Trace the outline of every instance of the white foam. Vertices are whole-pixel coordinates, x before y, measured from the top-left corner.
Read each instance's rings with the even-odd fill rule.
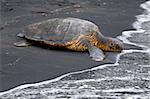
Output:
[[[126,31],[122,32],[122,36],[119,36],[117,37],[125,43],[130,44],[137,46],[142,47],[145,49],[143,50],[131,50],[133,49],[127,50],[123,50],[122,53],[121,53],[117,56],[115,64],[106,64],[90,69],[80,71],[76,72],[72,72],[72,73],[65,74],[59,77],[48,81],[44,81],[39,83],[29,84],[22,85],[7,91],[3,92],[0,93],[0,96],[5,94],[10,93],[16,90],[20,90],[24,88],[26,88],[32,86],[38,86],[44,84],[49,84],[49,83],[58,81],[65,77],[70,75],[77,74],[89,71],[100,69],[102,69],[109,66],[115,66],[119,64],[119,62],[118,64],[121,55],[128,53],[139,52],[146,53],[150,53],[150,49],[146,46],[137,44],[134,43],[129,41],[127,38],[133,36],[130,34],[137,33],[145,33],[145,30],[142,30],[141,26],[143,22],[150,21],[150,18],[148,14],[146,15],[142,14],[142,15],[137,16],[137,21],[134,23],[133,24],[134,28],[138,29],[134,31]],[[141,6],[147,13],[150,12],[150,1],[145,2],[147,3],[141,4]],[[119,92],[124,91],[133,91],[131,92],[137,91],[137,90],[133,89],[118,89],[113,90],[102,90],[105,92],[112,92],[121,91]],[[93,79],[79,80],[75,82],[78,82],[95,81],[98,80],[96,81],[106,80],[106,78],[102,79]],[[82,95],[85,97],[100,97],[95,95],[91,96],[93,95],[88,96],[86,95]],[[123,80],[123,79],[125,80],[130,78],[111,78],[114,79],[119,79]],[[55,88],[54,90],[50,90],[53,91],[57,91]],[[144,90],[138,90],[139,91],[141,92]],[[79,97],[79,96],[75,96],[75,97]],[[81,94],[80,96],[81,97]]]
[[[129,41],[128,38],[133,36],[132,35],[132,34],[145,33],[145,30],[139,29],[140,30],[132,31],[126,31],[122,32],[122,36],[120,36],[116,37],[124,42],[124,43],[136,46],[144,48],[148,49],[147,48],[149,47],[146,46],[137,44]]]
[[[133,88],[121,88],[119,89],[115,89],[103,90],[103,92],[111,93],[120,92],[139,92],[137,93],[141,92],[144,92],[146,90],[142,90]]]
[[[132,80],[136,78],[134,77],[113,77],[109,78],[111,77],[105,77],[107,78],[95,79],[88,79],[78,80],[64,81],[62,82],[68,82],[77,83],[90,82],[99,82],[107,80],[115,80],[113,79],[118,80]]]
[[[104,96],[96,95],[92,95],[90,94],[89,96],[88,92],[86,95],[73,95],[71,99],[86,99],[84,98],[91,99],[96,99],[96,98],[100,99],[98,98],[103,99],[108,99],[106,98],[115,99],[122,99],[116,96]]]

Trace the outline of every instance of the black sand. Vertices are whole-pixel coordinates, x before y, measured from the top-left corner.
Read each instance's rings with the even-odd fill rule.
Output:
[[[20,40],[20,38],[17,38],[15,34],[20,33],[24,26],[34,22],[36,22],[50,18],[59,17],[75,17],[85,19],[92,21],[97,24],[101,28],[101,32],[106,36],[115,37],[122,34],[120,33],[124,30],[132,29],[132,24],[135,20],[135,15],[140,14],[142,10],[138,6],[146,0],[103,0],[97,1],[99,0],[94,0],[90,2],[86,0],[83,3],[82,0],[50,0],[2,0],[1,2],[1,23],[0,32],[1,36],[0,40],[1,44],[0,49],[1,50],[0,55],[1,56],[0,81],[1,82],[0,91],[4,91],[22,84],[29,83],[38,82],[40,81],[52,79],[66,73],[91,68],[98,65],[106,63],[111,63],[115,62],[116,53],[106,53],[107,59],[102,62],[94,62],[88,57],[88,53],[71,52],[67,51],[53,50],[46,49],[34,46],[23,48],[13,47],[13,43]],[[82,7],[72,7],[76,4],[80,4]]]

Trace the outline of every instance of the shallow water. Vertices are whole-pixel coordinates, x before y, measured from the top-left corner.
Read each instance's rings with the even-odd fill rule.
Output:
[[[23,85],[8,91],[1,93],[0,92],[0,97],[3,99],[12,98],[10,99],[15,99],[19,98],[24,99],[28,99],[32,98],[39,99],[45,99],[70,98],[77,99],[90,98],[94,99],[99,98],[128,98],[135,99],[139,98],[148,99],[150,96],[150,64],[149,60],[150,52],[150,43],[149,39],[150,35],[150,26],[149,28],[150,20],[150,1],[140,5],[145,10],[143,14],[137,16],[137,21],[132,25],[138,30],[132,31],[124,31],[121,36],[117,37],[125,43],[134,45],[144,48],[141,50],[137,50],[133,49],[125,50],[120,54],[118,56],[115,64],[107,64],[103,65],[90,69],[77,72],[69,73],[52,80],[38,83],[34,84]]]

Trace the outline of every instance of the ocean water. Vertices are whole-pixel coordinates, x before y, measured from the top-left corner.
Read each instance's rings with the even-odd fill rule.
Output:
[[[140,47],[142,47],[142,50],[138,50],[134,49],[124,50],[117,56],[115,64],[107,64],[86,70],[75,72],[69,73],[61,76],[57,78],[51,80],[33,84],[28,84],[19,86],[13,89],[0,93],[0,99],[97,99],[101,98],[118,99],[150,99],[150,38],[150,1],[148,1],[140,5],[144,10],[144,12],[140,15],[136,16],[136,22],[133,23],[133,27],[137,29],[134,31],[126,31],[122,32],[122,35],[117,37],[125,43],[134,45]]]

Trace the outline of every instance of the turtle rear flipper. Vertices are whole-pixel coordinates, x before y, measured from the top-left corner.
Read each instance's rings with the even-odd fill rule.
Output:
[[[26,35],[22,32],[20,33],[18,33],[17,36],[21,38],[24,38],[25,36]]]
[[[26,47],[31,45],[32,44],[28,42],[24,40],[19,42],[14,43],[15,46],[18,47]]]

